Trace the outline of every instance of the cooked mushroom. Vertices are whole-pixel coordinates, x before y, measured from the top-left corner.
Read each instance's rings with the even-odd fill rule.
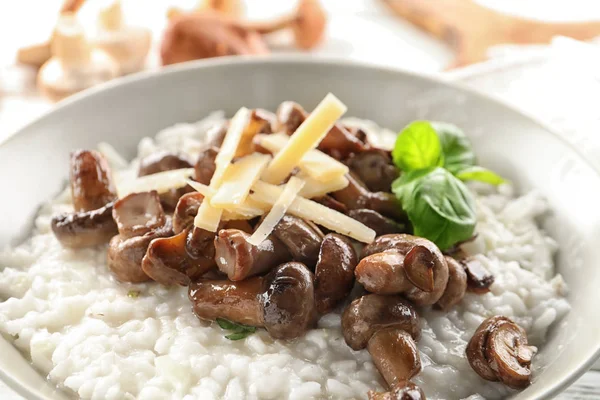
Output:
[[[466,351],[467,358],[473,370],[483,378],[492,381],[500,381],[511,388],[520,389],[527,387],[530,383],[531,373],[530,365],[537,348],[533,346],[529,346],[526,333],[521,327],[507,317],[501,316],[495,316],[487,319],[480,325],[469,342]]]
[[[366,186],[371,192],[391,192],[391,183],[399,176],[399,172],[397,168],[392,162],[391,157],[389,152],[379,149],[372,148],[355,154],[345,161],[348,166]]]
[[[215,147],[210,147],[204,151],[200,154],[198,159],[194,167],[195,171],[195,180],[205,185],[209,185],[216,168],[215,161],[217,155],[219,151],[219,149]]]
[[[313,270],[317,262],[319,255],[319,250],[324,236],[320,229],[314,225],[307,222],[301,218],[286,214],[275,227],[273,231],[273,235],[282,242],[289,251],[293,259],[306,265],[309,269]]]
[[[328,133],[319,144],[318,149],[327,153],[340,160],[344,159],[353,153],[357,153],[363,151],[367,148],[358,138],[353,135],[344,127],[339,123],[334,125]],[[289,135],[293,134],[302,123],[307,118],[308,114],[299,104],[291,101],[286,101],[279,106],[277,112],[277,131],[286,133]]]
[[[444,312],[457,304],[463,299],[467,288],[467,275],[462,265],[458,261],[451,257],[445,256],[448,267],[448,282],[444,293],[435,305]]]
[[[191,284],[189,288],[189,297],[193,305],[193,311],[199,318],[211,320],[218,318],[225,318],[232,321],[253,326],[264,326],[272,337],[278,339],[293,339],[303,334],[316,323],[317,317],[314,301],[313,275],[302,263],[290,262],[277,267],[264,277],[253,277],[242,281],[234,282],[227,280],[200,280]]]
[[[328,195],[326,195],[316,198],[311,199],[329,208],[333,209],[337,211],[345,214],[348,213],[348,208],[342,203],[338,201],[332,197]]]
[[[251,154],[257,149],[254,143],[254,137],[260,133],[271,133],[271,118],[267,113],[267,111],[252,110],[249,121],[245,127],[236,152],[236,157],[240,157]]]
[[[208,271],[216,267],[214,255],[214,249],[211,242],[216,234],[192,226],[191,230],[187,229],[174,236],[156,239],[151,242],[142,261],[142,270],[155,281],[168,286],[176,284],[186,286],[203,275]]]
[[[250,234],[238,229],[221,229],[214,239],[215,254],[214,258],[220,271],[226,273],[229,279],[233,281],[237,281],[245,279],[252,276],[262,274],[271,270],[282,263],[292,259],[286,247],[272,234],[258,246],[251,245],[247,240],[250,236]]]
[[[371,400],[425,400],[426,399],[425,395],[420,387],[409,381],[398,381],[391,389],[389,392],[379,393],[381,392],[368,391],[368,399]]]
[[[191,192],[185,194],[180,198],[174,211],[172,220],[174,232],[177,234],[183,231],[192,225],[199,208],[204,198],[204,196],[198,192]]]
[[[350,210],[357,209],[370,209],[384,215],[400,221],[406,220],[406,215],[395,196],[391,193],[381,192],[370,192],[358,178],[354,174],[350,173],[346,175],[349,181],[348,187],[332,193],[331,196],[342,203]]]
[[[360,262],[355,271],[356,279],[369,291],[383,294],[402,293],[410,300],[418,305],[431,305],[435,303],[442,297],[448,281],[448,266],[441,252],[434,243],[426,239],[406,234],[391,234],[378,237],[371,243],[364,248],[362,253],[364,257]]]
[[[376,236],[380,236],[395,233],[407,233],[410,231],[408,224],[399,223],[390,218],[385,217],[376,211],[369,209],[355,209],[349,211],[348,214],[350,217],[355,219],[372,229],[376,232]]]
[[[117,201],[114,206],[113,217],[117,224],[119,231],[119,235],[114,236],[109,243],[107,265],[120,281],[137,283],[149,280],[149,278],[142,269],[142,260],[151,241],[157,238],[172,236],[173,232],[170,218],[166,217],[160,203],[160,199],[156,191],[151,192],[133,193]]]
[[[354,284],[354,270],[359,260],[350,240],[338,234],[328,234],[322,241],[315,270],[315,299],[317,311],[322,314],[330,312],[342,301],[350,294]]]
[[[418,350],[415,342],[409,333],[397,327],[386,327],[375,332],[369,340],[367,347],[375,365],[387,383],[390,387],[401,381],[409,380],[421,371],[421,363]]]
[[[117,198],[116,191],[112,178],[110,168],[105,158],[98,152],[91,150],[79,150],[71,153],[70,166],[70,181],[73,204],[76,211],[90,211],[100,209]]]
[[[165,151],[154,153],[142,159],[140,163],[138,176],[144,176],[166,171],[185,168],[191,168],[193,165],[186,155],[182,154],[177,154]],[[161,203],[165,209],[172,210],[175,208],[180,197],[191,190],[188,186],[177,189],[172,189],[160,195]]]
[[[51,222],[51,228],[55,236],[63,246],[71,248],[77,248],[90,247],[106,243],[117,233],[117,227],[112,216],[113,204],[112,202],[96,210],[74,213],[67,213],[54,216]]]
[[[462,261],[465,270],[467,275],[467,287],[468,291],[479,294],[484,294],[489,292],[491,286],[494,282],[494,277],[481,263],[481,262],[474,258],[469,258]]]
[[[385,296],[374,294],[369,294],[354,300],[343,312],[341,322],[343,335],[346,342],[352,349],[357,350],[364,349],[375,332],[386,327],[394,327],[406,331],[416,340],[420,337],[420,322],[419,317],[412,305],[400,296],[393,295],[389,296]]]

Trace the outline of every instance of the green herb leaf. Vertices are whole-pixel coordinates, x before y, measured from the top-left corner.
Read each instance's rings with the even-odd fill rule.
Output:
[[[476,158],[469,140],[465,133],[459,128],[453,124],[440,122],[432,122],[431,124],[436,132],[441,144],[444,160],[444,167],[454,174],[460,169],[476,164]]]
[[[217,318],[216,321],[219,326],[223,329],[233,332],[233,333],[225,336],[225,338],[232,340],[239,340],[244,338],[255,332],[256,332],[256,327],[240,324],[221,318]]]
[[[446,170],[440,167],[405,173],[393,183],[392,190],[401,202],[413,226],[414,234],[431,240],[443,250],[448,248],[456,243],[470,238],[473,234],[476,222],[475,207],[471,194],[463,183]]]
[[[495,185],[499,185],[506,182],[503,178],[494,172],[485,168],[477,166],[472,166],[461,170],[456,173],[456,177],[463,181],[473,180],[474,181],[478,181]]]
[[[410,171],[443,165],[443,156],[441,143],[436,132],[430,123],[426,121],[415,121],[404,128],[397,138],[392,154],[393,160],[397,167],[404,171]]]
[[[250,332],[250,331],[246,332],[242,332],[230,334],[225,336],[225,338],[226,338],[233,341],[240,340],[244,339],[253,333],[255,331]]]
[[[140,291],[132,290],[130,290],[127,295],[127,296],[131,298],[135,298],[139,297],[140,293]]]

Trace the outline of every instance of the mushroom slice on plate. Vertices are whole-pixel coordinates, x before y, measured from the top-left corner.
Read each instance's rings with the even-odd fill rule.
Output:
[[[489,292],[490,288],[494,281],[494,276],[482,265],[480,261],[474,258],[468,258],[462,262],[467,275],[467,290],[474,293],[483,294]]]
[[[61,214],[53,217],[51,223],[51,228],[55,236],[63,246],[71,248],[77,248],[90,247],[106,243],[117,233],[117,226],[114,221],[112,216],[113,206],[112,202],[96,210],[82,212]]]

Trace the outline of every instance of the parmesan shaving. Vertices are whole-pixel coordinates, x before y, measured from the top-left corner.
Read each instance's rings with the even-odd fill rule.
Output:
[[[346,112],[347,108],[340,100],[336,98],[333,94],[329,93],[299,127],[286,144],[276,155],[263,174],[263,179],[268,182],[274,184],[279,184],[286,178],[299,163],[307,152],[316,148],[319,143],[326,135],[337,120]]]
[[[318,150],[314,149],[307,152],[298,163],[298,167],[310,177],[316,180],[326,183],[331,180],[338,178],[348,173],[349,169],[347,166],[326,154]],[[258,135],[258,141],[261,146],[275,155],[286,146],[290,139],[285,133],[279,133],[268,135]]]
[[[222,145],[215,159],[216,168],[210,183],[211,189],[219,189],[224,175],[236,153],[241,138],[244,130],[248,123],[251,113],[247,108],[243,107],[234,115],[231,121]],[[212,206],[209,201],[203,201],[194,220],[194,225],[199,228],[212,232],[216,232],[222,216],[223,209],[219,209]]]
[[[297,196],[288,208],[287,212],[298,217],[311,221],[340,234],[348,236],[365,243],[369,243],[373,241],[375,237],[375,232],[363,224],[341,213],[313,201]],[[281,187],[267,183],[259,180],[253,187],[253,193],[249,197],[257,201],[271,204],[275,204],[281,195],[283,190]]]
[[[284,187],[279,197],[273,205],[270,211],[256,230],[247,240],[252,245],[257,246],[261,244],[271,233],[286,213],[288,209],[304,185],[304,181],[296,177],[291,177]]]
[[[238,160],[230,165],[225,173],[218,191],[212,197],[210,202],[213,207],[220,208],[226,208],[241,204],[245,201],[252,186],[258,179],[269,161],[271,160],[271,156],[265,154],[255,153]]]
[[[348,186],[349,180],[344,176],[340,176],[325,183],[319,181],[299,173],[298,177],[302,179],[306,182],[305,186],[301,189],[300,195],[306,198],[320,197],[332,192],[340,190]]]
[[[188,180],[194,173],[194,168],[185,168],[183,169],[171,170],[157,173],[140,177],[133,180],[124,181],[119,183],[117,189],[120,198],[124,197],[132,193],[145,192],[155,190],[160,194],[168,191],[186,186]]]

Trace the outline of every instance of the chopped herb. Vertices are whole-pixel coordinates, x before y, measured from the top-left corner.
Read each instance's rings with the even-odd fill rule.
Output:
[[[130,290],[127,295],[128,297],[133,298],[138,298],[140,294],[140,291],[132,290]]]
[[[236,323],[222,318],[217,318],[216,321],[221,328],[232,332],[224,337],[230,340],[240,340],[245,338],[255,332],[256,332],[256,328],[254,327]]]
[[[18,333],[14,335],[14,340],[18,340],[20,336]]]

